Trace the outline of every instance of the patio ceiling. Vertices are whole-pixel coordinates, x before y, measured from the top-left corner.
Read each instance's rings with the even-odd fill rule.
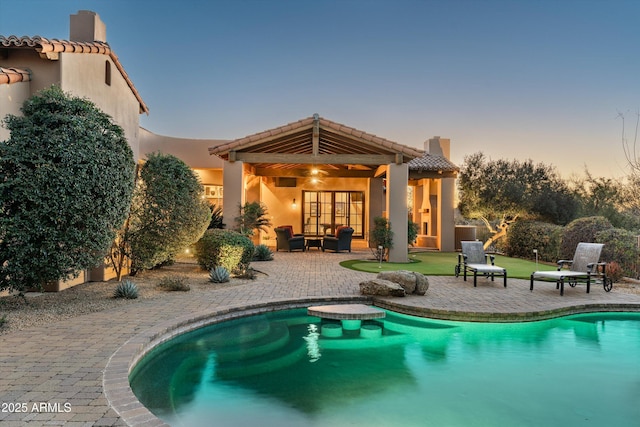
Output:
[[[326,176],[353,177],[371,177],[376,175],[379,167],[391,163],[405,163],[424,154],[421,150],[406,146],[314,115],[314,116],[273,129],[228,142],[209,149],[210,155],[216,155],[227,161],[244,161],[252,166],[256,175],[267,176],[309,176],[312,168],[317,167]]]

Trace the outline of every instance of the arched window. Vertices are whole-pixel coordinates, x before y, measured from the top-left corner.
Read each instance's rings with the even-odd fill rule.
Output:
[[[106,60],[105,63],[105,84],[109,86],[111,85],[111,64],[109,60]]]

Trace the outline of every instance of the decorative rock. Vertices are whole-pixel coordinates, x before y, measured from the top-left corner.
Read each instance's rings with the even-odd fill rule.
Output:
[[[415,272],[412,273],[415,275],[416,281],[416,287],[414,293],[414,294],[421,295],[425,295],[429,287],[429,282],[427,277],[421,273]]]
[[[366,295],[391,296],[399,296],[404,297],[406,293],[403,287],[396,283],[386,280],[376,278],[368,281],[362,282],[359,285],[361,294]]]
[[[404,289],[407,294],[413,294],[416,288],[416,277],[412,272],[404,270],[399,270],[397,271],[390,271],[380,272],[376,278],[390,281],[398,284]]]

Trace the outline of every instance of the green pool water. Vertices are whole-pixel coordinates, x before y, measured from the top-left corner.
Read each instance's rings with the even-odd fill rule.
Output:
[[[142,403],[171,426],[422,426],[638,426],[640,422],[640,313],[585,314],[529,323],[473,323],[430,320],[388,312],[384,320],[363,323],[368,332],[380,329],[382,336],[362,337],[359,331],[344,331],[342,337],[326,337],[321,333],[323,324],[327,333],[336,331],[339,327],[306,315],[306,310],[292,310],[265,314],[214,325],[182,335],[155,349],[138,364],[129,377],[132,389]]]

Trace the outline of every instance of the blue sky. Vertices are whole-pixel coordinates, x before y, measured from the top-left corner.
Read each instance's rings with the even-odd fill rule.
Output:
[[[482,151],[493,159],[528,159],[556,166],[565,177],[583,172],[585,166],[596,176],[624,176],[626,164],[621,143],[622,123],[617,114],[626,113],[628,126],[640,109],[640,1],[544,1],[493,1],[265,0],[209,1],[119,0],[0,0],[0,34],[69,38],[69,16],[82,9],[96,11],[107,26],[107,39],[150,109],[150,115],[140,117],[142,126],[158,134],[199,138],[235,139],[316,114],[397,142],[421,148],[423,141],[435,135],[452,139],[452,160],[461,165],[464,155]]]

